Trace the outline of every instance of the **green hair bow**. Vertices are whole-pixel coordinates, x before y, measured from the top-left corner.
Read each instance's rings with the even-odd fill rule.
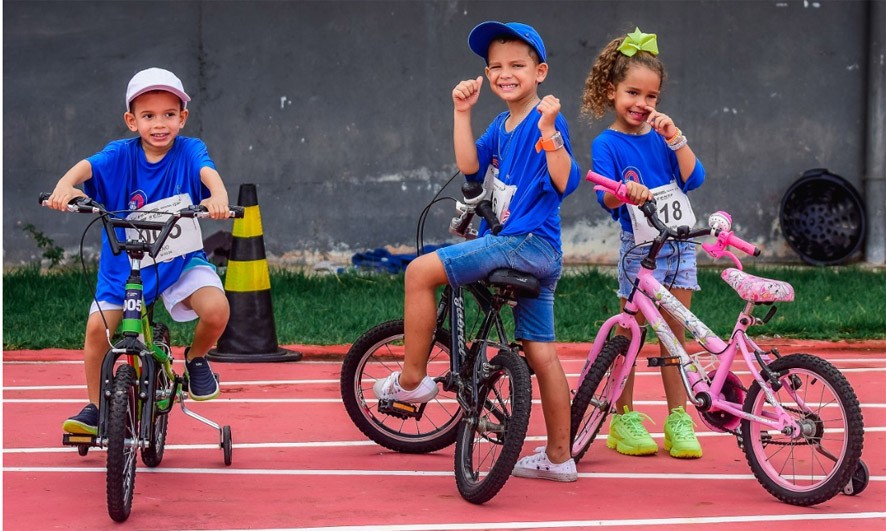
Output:
[[[649,52],[653,55],[658,55],[657,37],[656,34],[648,34],[641,32],[637,26],[634,32],[627,34],[620,46],[618,47],[618,51],[627,56],[632,57],[639,51]]]

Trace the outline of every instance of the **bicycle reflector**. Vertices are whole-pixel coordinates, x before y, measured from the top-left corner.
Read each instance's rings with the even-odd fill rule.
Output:
[[[866,227],[865,207],[859,194],[847,180],[824,169],[812,169],[807,171],[794,183],[790,186],[782,199],[780,211],[780,222],[783,235],[790,246],[806,262],[813,265],[834,265],[844,262],[859,250],[864,239]]]

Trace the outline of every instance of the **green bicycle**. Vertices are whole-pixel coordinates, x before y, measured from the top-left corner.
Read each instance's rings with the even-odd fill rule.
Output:
[[[110,517],[117,522],[125,521],[130,515],[134,491],[137,455],[140,450],[143,463],[150,468],[161,464],[165,448],[169,414],[177,400],[185,414],[217,430],[226,466],[232,464],[232,439],[230,426],[222,426],[187,409],[183,396],[188,387],[187,376],[174,372],[169,330],[163,323],[152,323],[153,311],[144,303],[141,262],[145,255],[155,258],[181,218],[199,218],[209,216],[204,206],[193,205],[176,212],[169,212],[165,221],[123,219],[118,212],[109,212],[100,204],[88,198],[78,197],[68,204],[68,211],[98,215],[114,255],[125,252],[130,260],[130,275],[126,282],[121,329],[123,337],[107,351],[102,364],[98,427],[96,435],[64,434],[62,444],[77,447],[79,455],[86,456],[90,447],[107,448],[107,504]],[[117,228],[133,229],[138,236],[120,240]],[[232,205],[228,217],[243,217],[243,208]],[[42,193],[38,202],[43,206],[50,194]]]

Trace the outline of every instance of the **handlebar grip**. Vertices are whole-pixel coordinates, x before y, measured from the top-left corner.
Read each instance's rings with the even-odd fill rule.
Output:
[[[48,199],[51,195],[51,193],[47,192],[43,192],[39,194],[38,200],[38,204],[42,206],[44,202],[48,200]]]
[[[619,200],[625,203],[633,205],[638,205],[630,200],[627,195],[627,188],[625,184],[603,176],[590,170],[586,176],[586,180],[595,183],[594,190],[611,193],[613,195]]]
[[[494,212],[491,201],[487,200],[482,200],[475,208],[475,212],[481,216],[487,223],[493,235],[498,235],[503,228],[503,224],[499,221]]]
[[[229,217],[238,218],[243,218],[245,213],[245,207],[239,206],[235,206],[231,205],[233,206],[229,206],[230,213]]]
[[[756,256],[754,257],[760,256],[761,252],[760,249],[736,236],[731,231],[726,233],[725,241],[726,245],[731,246],[744,252],[749,255]]]

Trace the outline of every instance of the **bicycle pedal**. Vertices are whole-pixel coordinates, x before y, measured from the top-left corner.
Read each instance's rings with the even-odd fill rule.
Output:
[[[652,357],[648,358],[648,367],[655,367],[676,366],[680,365],[680,358],[676,356],[666,356],[664,357]]]
[[[392,399],[386,399],[378,401],[378,408],[379,412],[402,419],[415,418],[418,414],[419,408],[412,404],[403,402],[399,402]]]
[[[96,436],[87,434],[75,434],[65,433],[63,436],[63,444],[68,446],[95,445]]]

